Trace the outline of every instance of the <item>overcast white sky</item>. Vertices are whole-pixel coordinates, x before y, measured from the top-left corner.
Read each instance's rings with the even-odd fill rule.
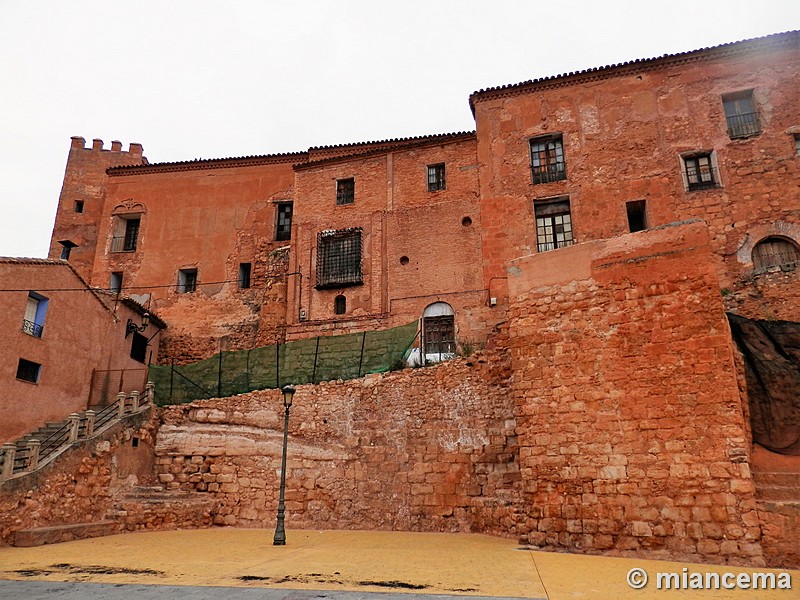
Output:
[[[108,149],[112,140],[141,142],[150,162],[299,151],[314,146],[474,129],[468,95],[478,89],[624,61],[684,51],[800,28],[799,0],[584,0],[540,1],[469,0],[217,1],[0,1],[0,255],[46,257],[71,135],[103,139]]]

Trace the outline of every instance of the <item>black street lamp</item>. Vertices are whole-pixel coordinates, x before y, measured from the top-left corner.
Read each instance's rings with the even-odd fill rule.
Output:
[[[128,319],[126,325],[126,332],[125,336],[126,338],[133,333],[138,332],[143,332],[147,327],[149,323],[150,319],[150,314],[146,311],[142,316],[142,322],[141,326],[138,326],[133,323],[132,319]]]
[[[284,526],[285,510],[285,487],[287,448],[289,413],[295,389],[289,385],[282,387],[283,400],[285,411],[282,458],[281,469],[281,476],[276,528],[273,541],[273,545],[286,545],[286,539]]]

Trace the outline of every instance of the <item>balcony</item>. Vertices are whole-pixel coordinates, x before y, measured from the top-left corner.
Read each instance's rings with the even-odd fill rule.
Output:
[[[28,320],[23,320],[22,325],[22,331],[34,337],[41,338],[43,333],[43,325],[40,325]]]
[[[728,129],[728,134],[731,139],[745,137],[749,137],[760,133],[760,128],[757,113],[753,112],[730,115],[726,117]]]
[[[113,253],[134,252],[136,249],[136,245],[137,239],[129,236],[116,236],[112,238],[111,251]]]

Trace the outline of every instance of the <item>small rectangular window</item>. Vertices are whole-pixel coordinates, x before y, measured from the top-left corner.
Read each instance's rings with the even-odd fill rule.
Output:
[[[84,211],[84,201],[80,200],[76,200],[74,204],[74,212],[77,213],[83,213]]]
[[[630,233],[641,231],[647,229],[646,208],[646,200],[640,200],[638,201],[631,201],[626,203],[626,207],[629,229]]]
[[[133,333],[131,345],[130,357],[138,362],[142,363],[146,363],[146,358],[148,343],[148,338],[140,333],[134,332]]]
[[[41,338],[43,334],[43,328],[49,302],[49,300],[43,296],[34,292],[30,292],[27,300],[25,312],[22,324],[22,331],[36,337]]]
[[[537,251],[542,252],[574,244],[569,198],[565,197],[543,200],[535,200],[534,206],[536,225]]]
[[[251,263],[240,263],[239,268],[238,280],[238,284],[240,289],[246,289],[251,287]]]
[[[192,293],[196,291],[197,281],[197,269],[180,269],[178,277],[178,287],[177,289],[178,293]]]
[[[684,166],[684,171],[687,189],[691,191],[717,187],[719,185],[712,153],[708,152],[681,156]]]
[[[427,176],[428,187],[428,191],[438,191],[446,189],[445,172],[445,163],[433,165],[427,166],[428,178]]]
[[[291,232],[293,205],[291,202],[286,202],[277,204],[276,221],[276,230],[275,241],[287,241],[291,239]]]
[[[122,291],[123,276],[123,272],[112,272],[110,278],[110,292],[118,294]]]
[[[530,145],[532,180],[534,184],[547,183],[566,179],[566,170],[562,134],[554,134],[530,139]]]
[[[18,364],[16,375],[17,379],[34,383],[38,383],[41,372],[41,364],[35,362],[20,358]]]
[[[794,140],[796,153],[799,157],[800,155],[800,134],[795,134],[794,136]]]
[[[725,114],[729,137],[732,139],[752,136],[760,133],[760,127],[752,90],[748,90],[722,96],[723,105]]]
[[[72,249],[78,245],[69,240],[63,240],[58,242],[62,247],[60,257],[63,260],[69,260]]]
[[[346,179],[341,179],[337,180],[336,193],[336,205],[342,205],[350,204],[354,203],[354,178],[348,178]]]

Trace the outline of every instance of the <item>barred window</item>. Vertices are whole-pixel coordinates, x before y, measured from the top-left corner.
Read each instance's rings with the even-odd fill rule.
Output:
[[[566,179],[566,172],[562,138],[560,134],[537,137],[530,140],[532,179],[535,184],[552,182]]]
[[[351,228],[346,230],[328,231],[320,232],[317,237],[317,289],[357,285],[363,283],[361,260],[362,249],[361,238],[361,228]]]
[[[724,110],[728,129],[728,134],[731,139],[751,136],[760,133],[760,127],[752,90],[747,90],[738,93],[725,95],[722,97]]]
[[[428,174],[428,191],[437,191],[446,189],[445,170],[445,163],[433,165],[427,166]]]
[[[342,205],[350,204],[354,203],[354,178],[348,178],[346,179],[341,179],[337,180],[336,195],[336,205]]]
[[[574,243],[569,200],[568,196],[545,200],[535,201],[534,206],[536,222],[537,251],[542,252],[571,245]]]

